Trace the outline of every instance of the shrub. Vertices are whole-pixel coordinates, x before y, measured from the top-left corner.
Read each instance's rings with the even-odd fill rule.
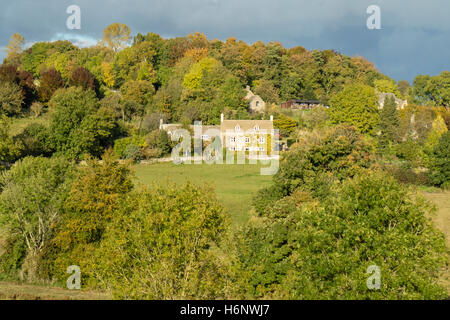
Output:
[[[170,141],[169,137],[166,131],[164,130],[154,130],[146,136],[146,144],[151,148],[155,149],[159,149],[163,155],[169,154],[171,150]]]
[[[22,157],[31,156],[50,156],[53,152],[53,151],[49,143],[50,137],[50,133],[47,127],[43,126],[44,125],[34,123],[29,125],[24,129],[22,133],[14,138],[21,142],[22,148]]]
[[[132,145],[137,147],[140,149],[144,149],[147,145],[144,137],[139,137],[141,136],[133,135],[135,136],[122,138],[114,141],[114,153],[121,159],[127,159],[127,154],[126,152],[129,145]]]

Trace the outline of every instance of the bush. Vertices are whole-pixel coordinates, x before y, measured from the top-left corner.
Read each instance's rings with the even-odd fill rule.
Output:
[[[146,136],[146,143],[150,148],[157,149],[161,150],[162,155],[164,155],[169,154],[171,150],[170,141],[169,137],[166,131],[162,130],[154,130]]]
[[[418,167],[423,166],[426,162],[426,155],[423,150],[423,148],[418,142],[408,139],[409,140],[399,143],[395,148],[397,157],[404,160],[408,161],[414,167]]]
[[[22,157],[31,156],[52,156],[53,151],[49,143],[50,137],[50,133],[47,127],[43,126],[44,125],[34,123],[29,125],[24,129],[22,133],[15,137],[15,139],[20,141],[22,146]]]
[[[142,159],[142,150],[137,145],[133,144],[128,144],[124,152],[124,159],[132,160],[134,161],[138,161]]]
[[[128,158],[127,157],[127,150],[128,146],[132,145],[139,148],[140,150],[144,149],[147,145],[144,137],[142,137],[134,135],[135,136],[122,138],[114,141],[114,153],[121,159],[130,159]]]

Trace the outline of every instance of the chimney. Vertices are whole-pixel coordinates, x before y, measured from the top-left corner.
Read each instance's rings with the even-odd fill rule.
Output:
[[[270,121],[274,122],[273,121],[273,115],[270,115]]]
[[[225,114],[221,113],[221,124],[224,120],[224,115]]]

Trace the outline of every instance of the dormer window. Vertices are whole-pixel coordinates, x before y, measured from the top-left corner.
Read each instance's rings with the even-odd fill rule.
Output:
[[[241,129],[239,125],[236,125],[235,127],[235,131],[240,131],[240,129]]]
[[[259,131],[260,129],[260,128],[257,124],[254,128],[254,131]]]

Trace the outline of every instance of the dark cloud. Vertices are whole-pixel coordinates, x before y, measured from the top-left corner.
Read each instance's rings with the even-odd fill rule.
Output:
[[[202,31],[211,38],[225,39],[232,36],[251,43],[257,41],[279,41],[288,47],[301,45],[309,49],[334,49],[349,55],[361,55],[374,62],[381,71],[396,79],[413,79],[416,74],[434,74],[450,69],[450,18],[450,0],[425,1],[421,0],[278,0],[133,0],[126,1],[118,0],[1,0],[0,23],[0,47],[4,47],[13,33],[18,32],[25,36],[28,44],[58,39],[68,39],[80,45],[90,45],[100,38],[104,27],[114,22],[126,23],[131,27],[133,34],[155,32],[167,37],[182,36],[195,31]],[[382,30],[367,30],[366,25],[366,8],[373,4],[380,5],[382,14]],[[66,29],[66,8],[72,4],[80,6],[82,15],[82,30],[72,30]],[[0,58],[5,56],[1,49]]]

